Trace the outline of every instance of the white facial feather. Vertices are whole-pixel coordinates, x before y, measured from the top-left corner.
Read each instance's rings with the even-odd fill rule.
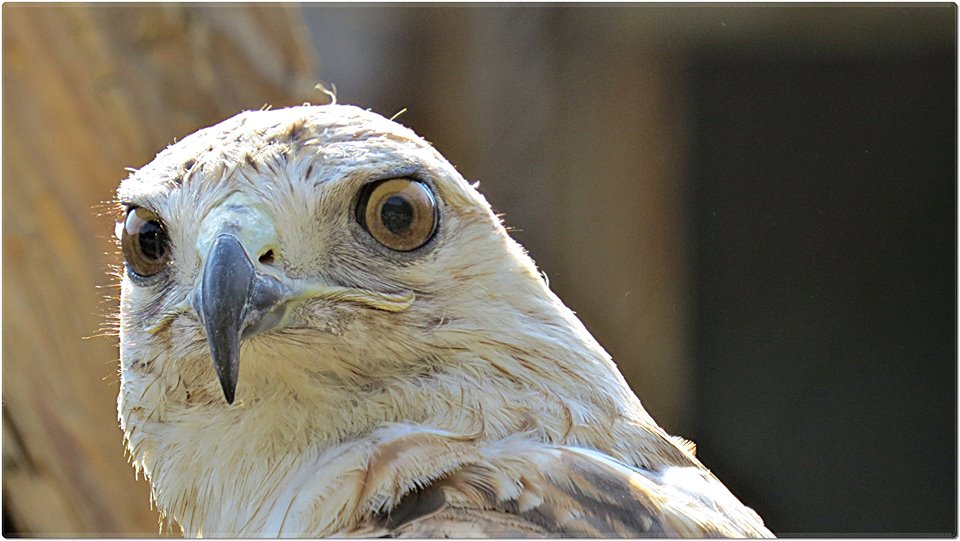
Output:
[[[530,258],[507,234],[483,197],[431,146],[404,127],[354,107],[330,105],[244,113],[175,143],[122,183],[117,196],[127,207],[144,207],[159,216],[169,237],[170,263],[158,276],[146,279],[123,277],[121,308],[121,389],[117,407],[133,463],[150,479],[157,508],[191,535],[329,535],[353,527],[367,515],[456,467],[457,446],[433,439],[433,431],[469,439],[470,450],[509,441],[582,446],[634,467],[702,469],[682,444],[665,434],[646,413],[606,353],[547,286]],[[236,234],[257,270],[302,293],[290,306],[279,328],[242,341],[236,403],[226,404],[212,364],[205,331],[191,303],[213,243],[226,229]],[[413,177],[431,188],[439,207],[438,231],[426,245],[409,253],[395,252],[375,241],[356,219],[357,196],[368,182],[399,177]],[[405,447],[408,462],[397,462],[374,495],[362,496],[373,458],[402,434],[417,434],[431,445]],[[521,501],[536,509],[539,496],[528,490]],[[449,461],[439,450],[452,449]],[[255,261],[269,251],[270,260]]]

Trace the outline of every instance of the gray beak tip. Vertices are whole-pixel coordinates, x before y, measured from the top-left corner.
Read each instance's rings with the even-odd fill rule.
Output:
[[[225,400],[230,405],[234,404],[235,394],[235,388],[228,385],[225,381],[221,380],[221,384]]]
[[[239,337],[233,336],[224,338],[208,340],[211,350],[214,368],[225,398],[229,404],[233,404],[239,376]]]
[[[224,396],[228,404],[234,403],[237,385],[239,377],[239,339],[234,339],[237,340],[222,350],[218,344],[211,342],[211,351],[213,358],[215,371]]]

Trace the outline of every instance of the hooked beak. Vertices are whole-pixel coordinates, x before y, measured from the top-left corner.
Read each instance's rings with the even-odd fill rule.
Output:
[[[276,327],[282,322],[287,302],[291,297],[291,289],[275,278],[258,272],[238,238],[230,233],[222,233],[215,241],[206,258],[200,287],[194,296],[193,305],[205,329],[214,366],[226,400],[230,405],[234,401],[239,372],[239,352],[241,340]]]

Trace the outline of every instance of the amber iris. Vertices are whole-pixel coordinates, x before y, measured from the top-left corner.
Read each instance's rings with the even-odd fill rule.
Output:
[[[406,178],[399,178],[379,182],[366,186],[361,195],[357,212],[359,221],[372,237],[385,246],[397,251],[411,251],[421,247],[429,241],[437,228],[438,214],[435,197],[429,187],[424,183]]]
[[[169,240],[161,219],[153,212],[141,207],[137,207],[130,210],[127,214],[122,232],[121,244],[124,257],[131,271],[137,275],[144,277],[156,275],[165,268],[169,260]]]

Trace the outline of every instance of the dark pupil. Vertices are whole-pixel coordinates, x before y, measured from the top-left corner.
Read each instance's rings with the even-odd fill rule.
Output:
[[[403,197],[394,195],[388,198],[383,205],[381,209],[381,220],[385,228],[394,233],[398,234],[406,230],[410,226],[413,221],[413,209],[409,202]]]
[[[163,230],[157,221],[149,221],[144,224],[139,232],[138,239],[140,250],[144,257],[148,259],[155,260],[162,258],[165,251],[165,246],[163,240]]]

